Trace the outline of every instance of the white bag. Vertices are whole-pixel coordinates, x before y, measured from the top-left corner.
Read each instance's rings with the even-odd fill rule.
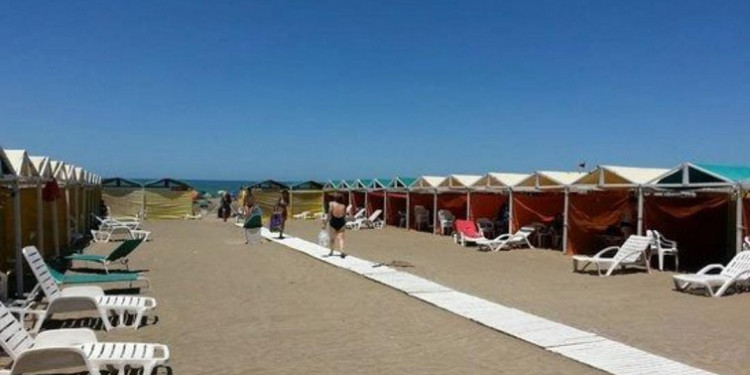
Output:
[[[321,230],[318,236],[318,244],[323,247],[328,248],[330,245],[330,237],[328,232],[324,229],[322,230]]]

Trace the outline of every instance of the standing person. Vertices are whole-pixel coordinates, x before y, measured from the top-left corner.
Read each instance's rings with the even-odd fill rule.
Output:
[[[289,204],[289,193],[286,189],[281,191],[281,195],[277,202],[274,210],[275,214],[279,215],[280,222],[278,227],[279,229],[279,234],[278,239],[283,239],[283,236],[288,213],[287,211],[287,207]]]
[[[262,211],[259,206],[256,204],[250,188],[246,189],[243,199],[243,208],[245,219],[245,221],[243,225],[245,238],[245,244],[251,243],[254,244],[263,242],[260,236],[260,229],[262,226]]]
[[[229,217],[231,213],[231,208],[232,198],[229,192],[225,192],[222,197],[220,207],[221,213],[221,217],[222,217],[224,222],[226,222]]]
[[[249,209],[253,206],[255,205],[255,200],[250,187],[248,187],[243,191],[242,198],[242,210],[245,217],[246,219],[249,215]]]
[[[334,255],[334,245],[337,241],[341,258],[345,258],[344,247],[345,242],[344,235],[346,224],[346,207],[343,202],[343,195],[337,194],[329,204],[328,213],[323,223],[324,230],[327,223],[329,225],[330,251],[329,256]]]

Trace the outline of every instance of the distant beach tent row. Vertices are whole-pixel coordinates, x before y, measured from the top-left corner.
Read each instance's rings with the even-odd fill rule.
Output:
[[[324,186],[324,209],[335,194],[343,195],[345,201],[357,208],[365,208],[368,215],[380,209],[388,225],[440,234],[445,228],[441,223],[440,216],[449,216],[453,219],[484,220],[508,226],[495,231],[514,232],[525,226],[552,226],[558,220],[562,231],[553,238],[537,238],[551,247],[557,247],[569,254],[593,254],[618,236],[609,233],[613,228],[630,227],[633,234],[643,234],[648,229],[655,229],[680,242],[681,264],[691,269],[710,263],[725,262],[741,249],[742,236],[747,234],[747,225],[750,221],[750,167],[739,167],[685,163],[673,168],[644,168],[602,165],[588,172],[552,171],[538,171],[530,174],[510,173],[488,173],[484,175],[459,175],[340,180],[329,180]],[[503,209],[507,212],[507,223],[502,221]]]
[[[24,281],[22,256],[21,251],[24,246],[36,246],[45,256],[58,255],[68,250],[73,239],[84,234],[92,223],[92,213],[98,213],[101,194],[101,178],[97,175],[77,166],[43,156],[32,156],[25,150],[0,149],[0,240],[0,270],[5,272],[10,270],[13,275],[9,277],[9,283],[14,283],[16,292],[20,293],[24,291]]]
[[[290,200],[288,208],[288,212],[290,216],[305,212],[313,214],[321,212],[323,205],[323,185],[314,181],[299,181],[283,182],[272,180],[267,180],[249,185],[253,192],[255,199],[259,204],[265,217],[269,217],[273,212],[282,190],[288,190],[290,194]]]
[[[114,216],[142,216],[149,219],[181,219],[193,213],[193,188],[185,182],[169,178],[165,178],[148,182],[144,184],[118,177],[102,179],[102,197],[110,209],[110,214]]]

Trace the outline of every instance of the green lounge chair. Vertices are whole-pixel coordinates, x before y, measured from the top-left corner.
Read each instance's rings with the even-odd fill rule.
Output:
[[[118,272],[106,274],[87,273],[67,274],[59,271],[48,265],[50,274],[57,284],[89,284],[112,283],[120,282],[133,284],[132,283],[136,281],[142,281],[146,283],[146,287],[150,289],[150,281],[144,276],[136,272]]]
[[[128,257],[143,241],[143,239],[134,239],[132,240],[126,240],[116,248],[107,256],[90,254],[77,254],[66,256],[65,258],[72,261],[94,262],[103,264],[106,273],[110,273],[108,267],[111,263],[119,262],[125,265],[129,271],[128,261]]]

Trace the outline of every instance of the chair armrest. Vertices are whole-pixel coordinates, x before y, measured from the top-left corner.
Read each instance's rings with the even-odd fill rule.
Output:
[[[603,255],[614,250],[615,251],[619,250],[620,247],[618,246],[611,246],[602,250],[595,254],[592,258],[602,258],[602,254]]]
[[[98,341],[95,333],[93,330],[86,328],[74,328],[70,329],[58,329],[43,331],[36,336],[35,341],[35,347],[41,347],[71,346],[88,343],[94,343]]]
[[[723,270],[724,266],[720,264],[712,264],[704,267],[695,274],[700,275],[702,275],[708,273],[709,271],[716,270]]]
[[[503,234],[491,240],[494,241],[504,241],[509,239],[512,235],[513,234],[505,233],[507,234]]]

